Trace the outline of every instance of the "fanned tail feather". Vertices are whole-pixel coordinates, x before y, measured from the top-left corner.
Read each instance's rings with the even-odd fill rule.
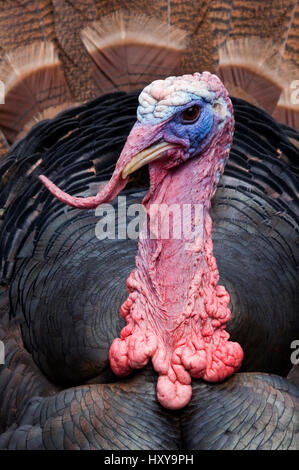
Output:
[[[0,48],[2,57],[7,52],[22,47],[26,46],[34,42],[43,41],[53,41],[55,37],[53,7],[51,0],[32,0],[28,1],[20,0],[6,0],[1,4],[0,15]]]
[[[254,36],[234,40],[230,40],[224,43],[219,49],[219,59],[218,74],[228,88],[230,93],[246,99],[252,103],[265,109],[270,113],[273,112],[283,89],[284,76],[281,74],[279,66],[280,58],[278,52],[279,47],[270,40],[265,40],[258,37]]]
[[[273,113],[273,117],[278,121],[283,123],[299,131],[299,79],[289,80],[289,81],[284,88],[278,103]]]
[[[82,40],[93,61],[94,75],[98,89],[103,93],[114,91],[119,89],[127,91],[141,87],[156,79],[175,74],[180,62],[182,51],[184,50],[186,33],[179,29],[160,22],[156,19],[142,15],[138,15],[125,11],[120,11],[107,16],[85,28],[81,34]]]
[[[262,2],[255,0],[248,2],[244,0],[226,0],[221,2],[216,0],[211,6],[213,21],[215,52],[218,62],[217,72],[229,90],[230,94],[244,99],[257,106],[261,107],[270,113],[280,121],[298,129],[298,113],[297,106],[291,98],[295,94],[294,90],[290,90],[290,85],[297,75],[293,71],[298,71],[299,61],[298,47],[299,35],[299,0],[266,0]]]
[[[92,72],[91,62],[87,52],[85,49],[80,37],[81,30],[89,23],[95,19],[95,11],[94,0],[86,0],[82,1],[74,0],[52,0],[54,13],[55,29],[56,39],[58,45],[64,73],[68,82],[72,95],[76,101],[84,101],[92,99],[98,95],[98,91],[95,84]]]
[[[43,112],[48,108],[59,105],[72,100],[66,81],[60,67],[60,62],[53,43],[49,42],[37,42],[30,45],[19,48],[12,52],[6,54],[0,65],[0,75],[5,87],[5,103],[0,106],[0,126],[8,142],[12,143],[23,129],[25,125],[39,113]]]
[[[298,109],[290,97],[296,95],[296,90],[289,90],[291,82],[298,79],[291,69],[299,67],[298,37],[299,33],[299,0],[221,0],[183,3],[176,0],[167,3],[158,1],[151,5],[142,1],[132,4],[118,0],[112,2],[61,0],[33,0],[29,2],[8,0],[0,13],[0,80],[5,81],[5,104],[0,105],[1,148],[3,153],[9,145],[21,137],[39,120],[52,117],[61,110],[111,91],[122,90],[127,91],[140,88],[157,78],[189,72],[208,70],[219,74],[229,89],[230,94],[244,99],[266,110],[282,122],[298,129]]]
[[[299,66],[299,2],[298,0],[294,2],[293,7],[289,14],[288,19],[289,24],[284,39],[281,49],[281,68],[284,69],[284,76],[286,77],[281,96],[275,109],[273,115],[277,120],[299,131],[299,76],[298,74]]]
[[[280,53],[283,61],[291,62],[295,66],[298,72],[299,66],[299,46],[298,48],[299,40],[299,0],[294,0],[290,2],[290,7],[287,12],[286,19],[287,27],[284,35]]]

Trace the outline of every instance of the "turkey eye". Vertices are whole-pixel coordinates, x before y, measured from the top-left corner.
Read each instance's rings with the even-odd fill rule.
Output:
[[[191,124],[195,122],[198,118],[200,115],[200,110],[199,106],[195,105],[184,110],[182,114],[182,123],[185,124]]]

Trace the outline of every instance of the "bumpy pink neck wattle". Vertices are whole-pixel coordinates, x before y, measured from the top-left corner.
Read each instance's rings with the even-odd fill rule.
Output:
[[[227,157],[230,135],[224,132],[222,141],[213,145],[199,158],[191,159],[178,167],[163,173],[160,161],[150,164],[151,189],[143,202],[149,217],[140,237],[136,259],[136,267],[127,280],[129,295],[121,308],[121,314],[126,322],[119,338],[113,341],[109,354],[111,368],[118,376],[127,376],[132,370],[144,367],[151,358],[154,369],[158,372],[157,395],[160,404],[171,409],[179,409],[190,401],[192,393],[191,378],[201,378],[212,382],[221,381],[239,369],[243,358],[243,351],[238,343],[231,342],[225,328],[231,314],[228,306],[230,298],[226,288],[218,284],[219,274],[213,253],[212,232],[212,222],[209,212],[211,198]]]

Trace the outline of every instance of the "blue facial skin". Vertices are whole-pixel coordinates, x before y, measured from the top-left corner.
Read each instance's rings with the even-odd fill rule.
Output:
[[[164,139],[169,142],[175,143],[179,143],[188,149],[188,158],[194,156],[202,151],[205,146],[209,143],[213,136],[214,122],[212,105],[201,98],[188,102],[190,103],[184,105],[175,107],[175,113],[169,122],[165,125],[163,135]],[[182,123],[182,114],[185,110],[195,105],[199,106],[201,111],[198,119],[193,123]]]

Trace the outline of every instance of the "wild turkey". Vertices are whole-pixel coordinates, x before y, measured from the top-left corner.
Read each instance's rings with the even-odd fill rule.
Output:
[[[126,93],[112,93],[63,112],[53,119],[40,122],[3,157],[1,167],[1,205],[3,209],[1,231],[2,274],[1,313],[1,338],[6,346],[6,362],[0,374],[0,391],[4,399],[0,410],[3,433],[0,438],[0,448],[196,449],[269,448],[296,448],[298,388],[283,378],[291,368],[290,345],[299,332],[296,264],[298,223],[296,193],[298,186],[297,158],[299,137],[296,131],[276,121],[264,111],[240,99],[233,99],[236,128],[230,157],[212,202],[214,252],[220,273],[221,282],[230,292],[232,317],[227,326],[232,341],[239,341],[245,353],[241,371],[219,384],[193,380],[193,397],[188,407],[170,412],[159,405],[156,399],[156,374],[150,365],[125,380],[116,378],[109,369],[108,352],[111,344],[125,324],[118,313],[127,296],[125,281],[133,269],[138,240],[127,239],[97,240],[94,230],[100,218],[93,212],[68,209],[44,189],[36,177],[44,173],[66,192],[86,197],[97,193],[100,185],[111,177],[115,164],[136,117],[138,91]],[[127,195],[126,204],[141,202],[148,188],[148,173],[142,168],[121,195]]]

